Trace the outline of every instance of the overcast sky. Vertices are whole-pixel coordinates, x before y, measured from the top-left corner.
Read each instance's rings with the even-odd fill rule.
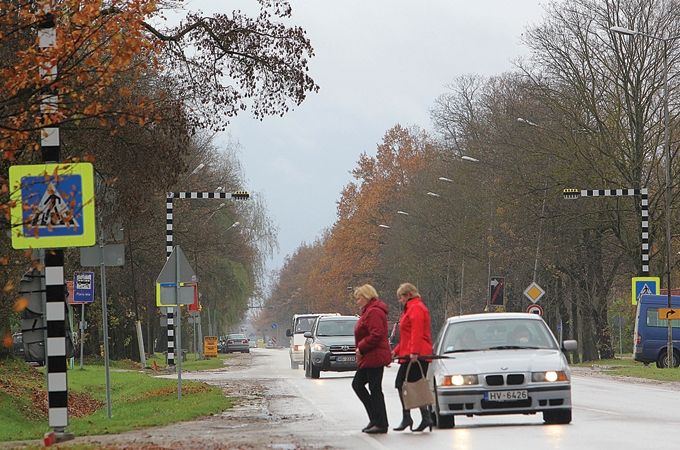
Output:
[[[468,74],[494,75],[512,69],[512,61],[528,52],[521,44],[521,35],[528,26],[539,23],[543,14],[542,0],[292,0],[293,22],[306,30],[316,55],[310,62],[310,73],[320,87],[319,93],[309,95],[304,103],[283,117],[271,117],[259,122],[245,115],[232,120],[229,133],[241,146],[239,157],[243,165],[248,189],[265,199],[270,216],[278,226],[280,251],[271,262],[270,269],[280,269],[285,257],[292,254],[302,242],[311,243],[336,220],[336,205],[343,187],[352,180],[351,173],[362,151],[373,155],[385,132],[396,124],[417,125],[428,130],[432,128],[429,113],[434,101],[457,76]],[[186,3],[188,8],[208,13],[239,8],[245,10],[256,1],[193,0]],[[217,141],[227,142],[228,138],[222,135]]]

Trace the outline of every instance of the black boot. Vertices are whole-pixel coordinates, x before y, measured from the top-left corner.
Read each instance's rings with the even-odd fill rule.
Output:
[[[427,427],[431,432],[432,428],[432,421],[431,414],[428,407],[421,407],[420,410],[422,416],[422,420],[420,424],[417,428],[411,430],[417,432],[424,431]]]
[[[412,429],[413,421],[409,410],[403,410],[403,415],[401,423],[396,427],[392,430],[398,431],[402,431],[408,427],[408,428]]]

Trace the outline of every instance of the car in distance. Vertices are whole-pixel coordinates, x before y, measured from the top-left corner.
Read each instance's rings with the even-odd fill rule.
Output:
[[[224,353],[240,352],[245,353],[250,353],[249,341],[247,337],[243,334],[229,334],[223,342]]]
[[[326,315],[340,315],[336,313],[307,313],[305,314],[295,314],[292,319],[292,324],[291,328],[286,330],[286,336],[290,338],[289,353],[291,369],[297,369],[303,362],[303,357],[305,338],[304,333],[311,331],[314,323],[319,316]]]
[[[311,331],[304,333],[306,340],[304,344],[303,364],[306,378],[320,378],[320,371],[352,371],[357,369],[354,335],[354,328],[359,318],[355,316],[321,316],[315,321]]]
[[[572,419],[571,388],[571,372],[562,350],[576,350],[576,341],[566,340],[561,347],[540,315],[525,313],[485,313],[452,317],[447,320],[434,345],[435,354],[443,358],[433,360],[428,369],[427,379],[434,394],[433,418],[438,428],[451,428],[455,426],[455,415],[533,414],[541,412],[546,424],[569,424]]]

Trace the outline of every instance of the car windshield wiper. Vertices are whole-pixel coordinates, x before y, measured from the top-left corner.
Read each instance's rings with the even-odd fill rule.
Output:
[[[482,349],[457,349],[455,350],[449,350],[444,352],[444,354],[447,354],[459,352],[467,352],[482,351]]]
[[[532,346],[525,346],[509,345],[505,345],[503,346],[498,346],[490,347],[489,350],[495,350],[514,349],[537,349],[540,347]]]

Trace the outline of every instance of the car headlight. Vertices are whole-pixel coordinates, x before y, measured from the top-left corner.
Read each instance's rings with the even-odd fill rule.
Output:
[[[478,376],[470,374],[471,375],[445,375],[442,379],[441,386],[455,386],[474,385],[478,384]]]
[[[532,372],[532,382],[547,382],[564,381],[568,381],[569,379],[565,371],[547,371],[543,372]]]
[[[312,350],[318,352],[327,351],[329,347],[322,343],[317,343],[319,342],[312,344]]]

